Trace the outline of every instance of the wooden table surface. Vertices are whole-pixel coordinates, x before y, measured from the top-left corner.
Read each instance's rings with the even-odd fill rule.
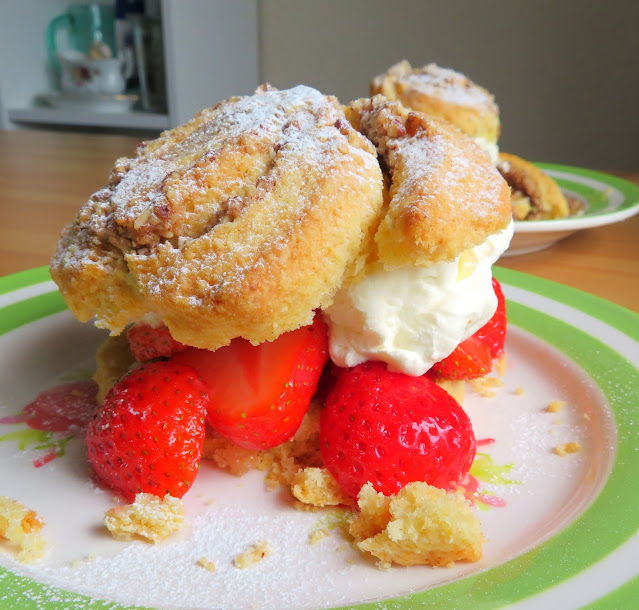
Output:
[[[0,131],[0,276],[43,265],[47,265],[62,228],[72,220],[77,210],[90,194],[103,186],[112,164],[117,157],[133,153],[137,140],[131,137],[31,131]],[[596,295],[639,313],[639,214],[630,219],[613,225],[579,231],[545,250],[535,253],[499,259],[498,265],[556,281]],[[618,175],[639,184],[639,172]]]

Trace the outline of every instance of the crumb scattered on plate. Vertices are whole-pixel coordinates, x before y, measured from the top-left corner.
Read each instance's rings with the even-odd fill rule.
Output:
[[[17,548],[16,559],[23,563],[32,563],[42,558],[46,548],[46,542],[40,532],[44,526],[44,522],[35,511],[28,508],[21,503],[6,496],[0,496],[0,536],[8,541]]]
[[[480,521],[461,491],[450,492],[416,481],[405,486],[396,495],[386,496],[375,491],[371,484],[363,486],[358,497],[359,512],[351,522],[349,531],[360,550],[377,558],[385,569],[387,562],[402,565],[413,565],[422,564],[445,567],[453,564],[457,561],[478,561],[482,555],[483,536]]]
[[[245,551],[236,557],[233,561],[234,566],[241,569],[245,569],[253,566],[262,561],[266,557],[272,554],[272,549],[267,541],[263,541],[250,547]]]
[[[215,572],[216,568],[216,566],[213,561],[205,557],[202,557],[198,562],[199,565],[208,571],[213,572]]]
[[[546,411],[551,413],[555,413],[561,411],[566,404],[565,401],[558,400],[554,400],[550,402],[546,408]]]
[[[304,503],[319,507],[328,506],[334,506],[352,503],[349,498],[346,496],[330,473],[326,468],[312,467],[302,469],[294,476],[291,487],[291,491],[295,498]]]
[[[566,442],[568,443],[561,444],[554,447],[553,452],[557,455],[563,457],[569,454],[577,453],[577,452],[581,451],[582,447],[579,442]]]
[[[149,493],[139,493],[132,504],[115,507],[106,511],[104,523],[115,539],[130,540],[138,538],[142,538],[155,543],[164,539],[185,526],[185,513],[182,501],[167,494],[163,499]]]

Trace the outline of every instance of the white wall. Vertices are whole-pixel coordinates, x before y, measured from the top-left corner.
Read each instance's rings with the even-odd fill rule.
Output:
[[[1,99],[3,108],[28,105],[32,100],[34,92],[42,93],[54,81],[48,61],[45,40],[46,27],[53,16],[63,12],[68,4],[67,0],[47,0],[46,9],[40,0],[0,0],[0,83],[2,84]],[[0,127],[3,127],[3,115],[0,107]]]
[[[163,13],[167,71],[167,92],[169,97],[170,125],[180,124],[188,120],[198,111],[232,95],[245,95],[253,93],[259,81],[257,56],[259,39],[256,0],[163,0],[162,5]]]
[[[635,0],[594,1],[574,0],[427,0],[423,1],[397,0],[262,0],[260,17],[261,31],[261,78],[280,88],[303,82],[338,96],[343,101],[367,95],[369,79],[404,57],[417,66],[433,61],[462,72],[494,94],[501,110],[502,128],[501,148],[527,158],[604,169],[639,170],[639,2]]]

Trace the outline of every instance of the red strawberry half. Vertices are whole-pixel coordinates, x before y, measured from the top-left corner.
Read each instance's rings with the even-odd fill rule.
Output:
[[[414,377],[388,371],[383,363],[368,362],[349,369],[341,369],[335,385],[329,393],[320,421],[320,442],[321,454],[325,465],[345,492],[355,498],[362,486],[369,481],[377,491],[389,495],[395,493],[409,482],[420,481],[445,489],[453,488],[467,473],[475,456],[476,444],[470,420],[466,414],[451,396],[426,377]]]
[[[464,341],[447,357],[434,365],[427,374],[428,376],[454,380],[466,380],[475,379],[487,375],[492,370],[492,360],[501,356],[504,349],[507,323],[505,299],[499,283],[494,277],[492,283],[498,302],[496,311],[489,321],[469,338]]]
[[[187,364],[197,370],[208,387],[210,406],[206,421],[214,430],[243,447],[255,449],[267,449],[283,443],[294,435],[307,411],[328,357],[327,327],[318,314],[313,324],[284,334],[275,340],[254,346],[244,339],[234,339],[230,345],[213,351],[189,348],[173,356],[172,362]]]
[[[473,335],[484,343],[489,347],[491,358],[499,358],[503,353],[506,334],[507,320],[505,299],[499,282],[493,276],[492,283],[498,302],[496,312],[488,322]]]
[[[473,335],[458,345],[452,353],[443,360],[433,366],[427,374],[429,376],[439,377],[452,380],[466,380],[475,379],[486,375],[492,370],[492,361],[489,346],[485,343],[477,338]]]
[[[86,438],[88,457],[98,478],[121,494],[130,502],[138,492],[150,493],[162,497],[166,494],[181,498],[194,481],[199,465],[205,433],[205,414],[208,403],[206,387],[195,371],[187,366],[162,361],[143,365],[128,374],[113,387],[89,423]]]

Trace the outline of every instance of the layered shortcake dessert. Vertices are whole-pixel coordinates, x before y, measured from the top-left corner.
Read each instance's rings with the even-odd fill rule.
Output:
[[[555,181],[535,165],[519,156],[499,151],[499,138],[501,131],[499,108],[492,94],[460,72],[431,63],[414,69],[408,61],[404,60],[389,68],[386,72],[373,78],[370,84],[371,95],[382,93],[389,99],[396,100],[408,108],[451,122],[477,142],[488,154],[512,190],[513,219],[518,220],[539,220],[565,217],[579,212],[577,202],[569,202]]]
[[[512,229],[509,187],[484,152],[454,125],[412,110],[381,94],[346,105],[303,85],[282,92],[263,85],[253,96],[231,98],[199,113],[190,122],[139,146],[135,156],[117,160],[104,188],[92,195],[62,234],[50,271],[75,317],[112,331],[97,353],[99,404],[86,430],[87,455],[97,479],[131,503],[153,501],[154,511],[189,492],[203,457],[238,475],[253,467],[267,470],[269,483],[288,485],[299,507],[348,506],[354,512],[349,531],[359,548],[384,563],[445,565],[480,558],[483,539],[479,522],[463,491],[477,445],[470,420],[460,404],[464,382],[486,376],[503,352],[506,321],[503,296],[490,267],[509,245]],[[139,511],[131,509],[124,520],[129,528]]]

